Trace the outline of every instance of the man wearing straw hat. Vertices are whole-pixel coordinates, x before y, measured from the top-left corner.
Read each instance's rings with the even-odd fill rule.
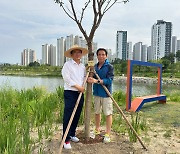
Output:
[[[82,87],[83,83],[86,73],[86,70],[84,65],[80,62],[81,57],[87,54],[88,52],[89,51],[85,48],[79,47],[78,45],[74,45],[68,50],[64,52],[65,57],[72,58],[71,60],[67,61],[64,65],[62,69],[62,74],[64,81],[64,100],[65,104],[64,108],[63,125],[63,136],[64,136],[66,129],[77,100],[80,92],[84,92],[85,90],[83,86]],[[78,142],[79,140],[75,135],[77,125],[79,120],[83,105],[84,101],[84,95],[82,95],[77,109],[69,131],[65,140],[64,147],[66,149],[71,149],[71,147],[70,140],[74,142]]]

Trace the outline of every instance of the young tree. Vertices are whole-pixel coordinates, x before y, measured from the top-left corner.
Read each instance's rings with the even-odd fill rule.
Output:
[[[71,18],[77,25],[79,29],[82,33],[87,43],[88,51],[88,59],[89,61],[93,61],[94,55],[92,51],[92,44],[94,36],[95,33],[99,26],[101,22],[103,17],[108,10],[111,9],[114,4],[119,3],[125,3],[129,1],[127,0],[120,0],[122,1],[116,0],[84,0],[83,3],[83,7],[79,10],[77,9],[80,4],[82,5],[82,1],[80,2],[76,0],[54,0],[63,10],[69,18]],[[90,126],[91,108],[92,88],[92,84],[89,84],[88,82],[87,87],[86,95],[85,112],[85,134],[86,138],[88,138],[90,134]],[[87,34],[87,32],[84,28],[83,23],[83,19],[85,19],[84,14],[85,16],[85,12],[90,6],[91,10],[90,15],[94,16],[93,17],[92,22],[92,26],[90,29],[89,34]],[[91,76],[94,74],[90,73],[90,77]],[[91,68],[91,71],[93,71],[93,68]]]

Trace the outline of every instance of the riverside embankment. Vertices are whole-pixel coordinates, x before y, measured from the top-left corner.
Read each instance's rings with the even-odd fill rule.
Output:
[[[157,78],[143,77],[133,77],[132,79],[133,83],[141,83],[152,84],[156,84],[157,82]],[[162,84],[167,84],[176,85],[180,85],[180,79],[174,78],[162,78]],[[122,82],[126,82],[127,78],[123,76],[115,76],[114,80]]]

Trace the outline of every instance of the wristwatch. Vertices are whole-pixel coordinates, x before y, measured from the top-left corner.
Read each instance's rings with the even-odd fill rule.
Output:
[[[100,84],[100,80],[99,81],[98,79],[97,84]]]

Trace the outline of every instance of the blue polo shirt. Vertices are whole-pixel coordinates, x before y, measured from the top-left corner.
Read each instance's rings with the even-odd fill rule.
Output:
[[[107,59],[106,59],[102,67],[99,70],[98,65],[100,63],[98,63],[94,66],[95,68],[96,73],[98,74],[101,79],[102,81],[103,79],[103,83],[107,88],[112,95],[112,83],[114,75],[113,69],[114,70],[112,65],[111,65]],[[101,84],[93,84],[93,94],[94,96],[105,97],[109,97],[104,89]],[[97,79],[95,75],[94,77]]]

